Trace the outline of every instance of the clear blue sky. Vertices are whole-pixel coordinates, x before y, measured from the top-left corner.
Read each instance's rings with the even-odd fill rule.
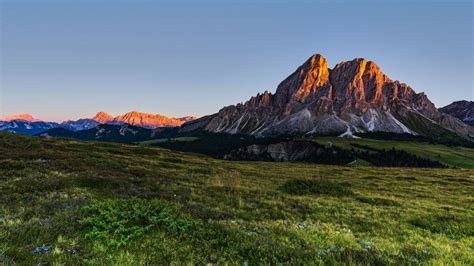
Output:
[[[95,112],[102,110],[115,115],[134,110],[171,116],[195,115],[200,116],[216,112],[224,106],[241,102],[264,90],[274,91],[278,84],[314,53],[321,53],[327,58],[331,67],[341,61],[361,57],[375,61],[389,77],[407,83],[418,92],[424,91],[438,107],[460,99],[473,100],[473,6],[472,1],[301,1],[219,1],[63,0],[1,0],[1,65],[0,116],[22,113],[29,113],[45,120],[58,120],[92,116]]]

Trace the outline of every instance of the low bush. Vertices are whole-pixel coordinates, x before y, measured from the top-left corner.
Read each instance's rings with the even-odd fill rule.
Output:
[[[177,215],[178,210],[165,202],[158,200],[147,200],[134,198],[129,200],[124,199],[114,200],[110,199],[101,201],[95,201],[82,209],[87,213],[85,218],[79,222],[88,230],[84,238],[95,240],[102,240],[112,247],[119,247],[124,245],[130,240],[144,234],[152,228],[164,230],[169,233],[179,233],[187,230],[194,224],[191,218]]]

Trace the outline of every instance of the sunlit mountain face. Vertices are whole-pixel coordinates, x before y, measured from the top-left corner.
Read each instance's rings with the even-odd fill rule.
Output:
[[[185,125],[182,130],[189,131],[197,129],[234,134],[247,134],[259,136],[268,136],[284,134],[337,134],[343,136],[351,136],[356,133],[377,132],[406,133],[416,135],[430,135],[441,137],[455,133],[462,137],[474,136],[474,129],[463,123],[458,119],[439,111],[423,92],[417,93],[408,85],[391,79],[383,73],[376,63],[360,58],[339,63],[332,70],[328,66],[327,60],[320,54],[316,54],[311,57],[293,73],[279,84],[275,93],[264,92],[241,104],[225,107],[215,114],[198,119]]]

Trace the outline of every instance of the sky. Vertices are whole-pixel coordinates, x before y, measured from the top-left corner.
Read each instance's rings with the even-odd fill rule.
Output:
[[[473,4],[471,0],[377,1],[278,1],[248,0],[220,1],[70,0],[0,0],[0,117],[20,113],[29,113],[41,119],[52,121],[90,117],[100,110],[115,115],[122,114],[133,110],[176,117],[188,115],[201,116],[217,112],[221,107],[245,101],[263,90],[275,91],[277,85],[313,54],[320,53],[327,59],[331,68],[338,63],[360,57],[375,61],[390,78],[406,83],[417,92],[425,92],[438,108],[454,100],[474,100],[473,35]]]

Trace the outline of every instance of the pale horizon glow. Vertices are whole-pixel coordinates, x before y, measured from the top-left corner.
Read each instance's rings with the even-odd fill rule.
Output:
[[[327,59],[331,68],[340,62],[360,57],[376,62],[390,78],[408,84],[417,92],[425,92],[438,108],[456,100],[474,100],[473,35],[473,2],[468,0],[360,1],[356,4],[343,1],[220,1],[206,0],[202,1],[90,0],[0,0],[0,117],[23,113],[30,114],[39,119],[56,122],[89,118],[101,110],[114,116],[133,111],[176,117],[210,115],[225,106],[246,101],[251,97],[266,90],[275,92],[277,85],[313,54],[320,53]]]

